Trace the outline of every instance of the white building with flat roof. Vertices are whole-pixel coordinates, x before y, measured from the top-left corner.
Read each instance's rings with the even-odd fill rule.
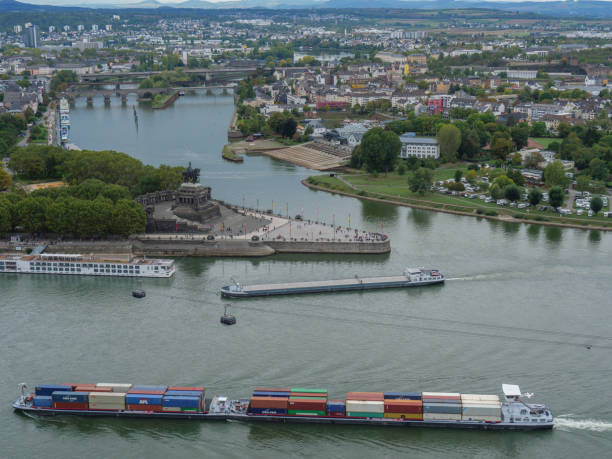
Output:
[[[410,157],[415,157],[421,159],[438,159],[440,156],[440,150],[438,142],[435,138],[417,137],[408,134],[404,134],[399,137],[402,144],[400,155],[401,159],[406,159]]]

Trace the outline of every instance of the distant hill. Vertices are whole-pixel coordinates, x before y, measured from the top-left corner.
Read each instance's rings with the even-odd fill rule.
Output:
[[[105,3],[88,5],[89,8],[83,8],[80,0],[75,0],[70,8],[80,7],[82,9],[140,9],[147,10],[165,9],[245,9],[249,8],[298,9],[341,9],[382,8],[432,10],[441,9],[485,9],[537,14],[560,17],[579,17],[612,18],[612,2],[591,0],[541,1],[527,1],[523,2],[509,1],[504,2],[481,0],[324,0],[245,0],[212,2],[204,0],[186,0],[180,3],[162,3],[156,0],[135,1],[131,3],[121,3],[121,0],[115,0],[117,4]],[[37,5],[11,0],[0,0],[0,12],[36,11],[51,10],[62,8],[65,12],[67,8],[63,6]]]

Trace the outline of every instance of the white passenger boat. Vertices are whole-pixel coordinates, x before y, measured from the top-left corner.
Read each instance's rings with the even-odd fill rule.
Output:
[[[127,260],[107,259],[91,256],[85,256],[78,254],[43,254],[36,255],[0,255],[0,273],[20,273],[43,274],[78,275],[110,276],[127,277],[154,277],[167,278],[172,276],[175,271],[174,261],[170,259],[150,259],[133,257]]]

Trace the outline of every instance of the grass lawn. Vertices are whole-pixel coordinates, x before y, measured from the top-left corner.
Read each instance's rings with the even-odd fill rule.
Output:
[[[532,140],[538,143],[544,147],[544,148],[548,148],[549,144],[555,141],[559,142],[563,139],[553,138],[543,138],[539,137],[537,138],[531,137],[530,140]]]

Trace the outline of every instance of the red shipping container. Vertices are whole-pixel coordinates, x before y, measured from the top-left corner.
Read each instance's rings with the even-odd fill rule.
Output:
[[[428,400],[456,400],[460,401],[462,396],[458,395],[445,395],[447,394],[439,395],[431,395],[427,394],[429,395],[423,396],[423,399]]]
[[[79,392],[112,392],[112,388],[108,387],[90,386],[75,386],[72,390]]]
[[[371,401],[384,401],[384,394],[381,392],[348,392],[346,399],[348,400]]]
[[[162,406],[160,405],[149,405],[131,404],[127,404],[126,406],[126,410],[133,411],[144,411],[161,412],[162,410]]]
[[[288,405],[288,409],[293,410],[305,410],[322,411],[326,411],[327,407],[327,403],[326,399],[322,400],[310,399],[304,398],[299,399],[293,399],[289,400]]]
[[[329,417],[346,417],[345,412],[328,412],[327,415]]]
[[[284,410],[288,409],[288,398],[282,397],[251,397],[251,402],[250,404],[252,408],[261,408],[280,409]]]
[[[261,387],[257,387],[253,389],[254,393],[255,391],[268,392],[289,392],[292,390],[289,388],[279,388]]]
[[[400,413],[423,414],[423,406],[421,400],[411,400],[389,399],[385,400],[384,407],[384,413]]]
[[[89,410],[88,403],[82,403],[60,402],[53,402],[53,408],[55,409],[76,410]]]
[[[169,392],[170,391],[190,391],[205,392],[205,388],[203,387],[189,387],[175,386],[172,386],[168,387]]]
[[[133,394],[152,395],[164,395],[166,391],[160,390],[131,390],[127,393],[129,394]]]
[[[327,394],[319,393],[310,393],[292,392],[290,396],[292,397],[309,398],[315,397],[318,398],[327,398]]]

